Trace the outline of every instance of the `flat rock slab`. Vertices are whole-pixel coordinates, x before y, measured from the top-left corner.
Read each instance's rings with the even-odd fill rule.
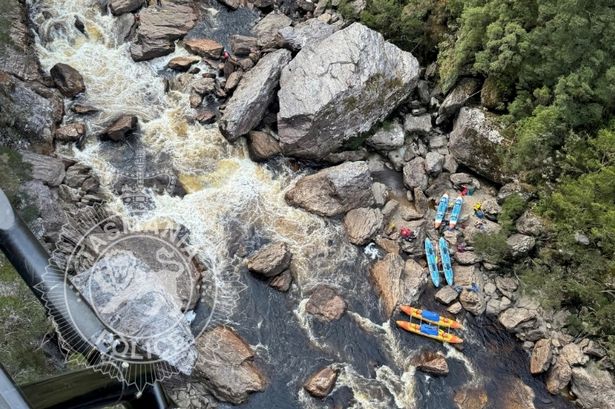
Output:
[[[306,305],[306,311],[311,314],[324,321],[331,321],[338,320],[345,312],[347,308],[346,301],[332,288],[325,285],[318,285],[312,292]]]

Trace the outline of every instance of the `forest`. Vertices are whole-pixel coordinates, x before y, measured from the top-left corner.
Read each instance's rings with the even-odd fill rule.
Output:
[[[609,349],[611,357],[615,356],[615,209],[615,121],[613,117],[615,103],[615,8],[613,1],[538,0],[369,0],[366,8],[357,19],[383,33],[390,41],[420,57],[424,66],[437,61],[439,85],[443,93],[449,91],[461,77],[470,76],[484,80],[481,98],[483,106],[500,114],[507,136],[515,142],[501,155],[520,181],[532,186],[533,195],[529,201],[515,196],[504,204],[503,220],[511,224],[528,207],[548,220],[549,232],[531,258],[518,261],[509,260],[508,266],[524,280],[526,292],[537,294],[546,308],[570,310],[567,326],[574,334],[596,336]],[[492,257],[505,258],[505,234],[483,241],[482,250]]]

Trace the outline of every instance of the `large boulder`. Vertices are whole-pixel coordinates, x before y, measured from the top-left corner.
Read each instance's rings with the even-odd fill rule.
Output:
[[[535,343],[532,353],[530,364],[530,372],[534,375],[546,372],[549,368],[551,362],[552,356],[552,347],[550,339],[541,339]]]
[[[311,175],[303,177],[286,193],[285,198],[289,204],[300,207],[318,215],[331,217],[345,213],[355,208],[369,206],[373,203],[372,180],[368,166],[366,162],[347,162],[340,165],[328,168]]]
[[[539,236],[545,232],[545,226],[544,221],[532,212],[529,210],[525,212],[518,218],[515,226],[518,232],[522,234],[534,236]]]
[[[236,404],[240,404],[246,401],[249,393],[264,390],[267,382],[263,373],[253,362],[254,353],[251,347],[235,332],[227,327],[220,326],[206,332],[197,339],[197,347],[199,355],[193,376],[202,381],[213,395],[220,400]]]
[[[505,183],[510,178],[504,172],[504,164],[501,159],[501,150],[503,146],[504,139],[500,132],[500,128],[496,122],[494,116],[479,109],[464,107],[460,111],[449,138],[449,150],[458,162],[463,164],[486,178],[498,183]]]
[[[132,57],[135,61],[141,61],[148,60],[170,54],[175,50],[174,41],[180,39],[190,30],[195,26],[197,19],[197,15],[193,7],[187,5],[168,2],[164,2],[162,6],[154,6],[143,9],[139,14],[139,25],[136,34],[136,41],[132,44],[130,49]]]
[[[266,132],[258,131],[251,131],[248,135],[248,148],[251,159],[255,161],[264,161],[279,154],[280,152],[279,142],[272,136]]]
[[[603,409],[612,408],[615,401],[615,386],[612,376],[606,371],[600,370],[594,367],[582,368],[584,367],[576,367],[572,369],[572,377],[571,390],[577,398],[576,403],[585,409]]]
[[[415,302],[420,295],[427,280],[427,275],[424,268],[411,258],[405,261],[398,254],[392,253],[388,253],[384,258],[373,264],[370,270],[370,277],[381,300],[381,304],[384,312],[387,317],[391,316],[397,305],[402,304],[409,304]]]
[[[282,149],[286,154],[308,158],[319,159],[340,148],[348,139],[371,129],[374,124],[388,116],[410,93],[418,82],[419,70],[418,62],[412,55],[383,40],[382,35],[358,23],[354,23],[348,27],[335,33],[318,43],[305,46],[283,71],[280,81],[278,125]]]
[[[311,375],[304,385],[304,389],[311,395],[318,398],[324,398],[330,393],[335,385],[337,379],[338,373],[336,370],[330,367],[326,367]]]
[[[477,80],[470,78],[464,78],[459,83],[447,96],[440,106],[438,113],[437,123],[438,125],[448,119],[452,119],[469,98],[478,90],[479,84]]]
[[[274,92],[277,87],[282,69],[292,59],[289,50],[277,50],[261,58],[256,66],[244,75],[233,95],[227,104],[220,122],[220,129],[228,140],[233,141],[247,133],[259,124],[274,96]]]
[[[573,343],[569,343],[562,348],[560,352],[560,356],[568,362],[571,366],[584,365],[589,359],[589,357],[583,353],[582,349],[580,348],[578,344]]]
[[[361,245],[365,244],[382,228],[383,222],[383,213],[377,209],[367,208],[360,208],[351,210],[347,213],[344,219],[344,224],[347,236],[350,242],[356,245]]]
[[[298,51],[309,44],[315,44],[331,35],[336,31],[335,27],[325,23],[318,19],[314,18],[298,24],[295,26],[288,26],[283,28],[278,31],[278,44],[293,51]]]
[[[289,267],[292,256],[292,254],[286,243],[281,242],[268,245],[258,250],[253,256],[249,258],[247,265],[249,270],[264,277],[270,278],[280,274]]]
[[[62,119],[64,111],[62,96],[55,90],[47,88],[36,82],[24,82],[11,75],[0,72],[0,142],[4,145],[22,146],[27,142],[32,142],[49,147],[51,146],[57,125]]]

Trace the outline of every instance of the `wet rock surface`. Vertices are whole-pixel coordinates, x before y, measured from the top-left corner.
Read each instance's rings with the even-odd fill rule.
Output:
[[[339,319],[346,312],[347,306],[346,301],[331,287],[324,285],[320,285],[313,289],[306,305],[306,311],[311,314],[324,321],[334,321]]]
[[[325,367],[312,375],[306,382],[304,385],[305,390],[311,395],[318,398],[324,398],[330,393],[335,385],[338,375],[337,371],[329,367]]]
[[[356,23],[331,35],[315,46],[302,49],[288,66],[284,69],[280,80],[278,125],[282,150],[285,154],[315,159],[323,157],[341,147],[345,141],[359,133],[368,131],[375,123],[385,118],[413,89],[418,79],[418,61],[409,53],[403,52],[391,44],[385,42],[381,35],[360,24]]]
[[[138,118],[133,115],[123,115],[112,122],[105,130],[101,136],[102,139],[107,139],[115,142],[119,142],[124,140],[129,134],[136,130],[138,123]]]
[[[383,215],[378,209],[359,208],[351,210],[347,213],[344,219],[344,224],[347,236],[350,242],[357,245],[362,245],[366,243],[382,228],[383,220]]]
[[[66,64],[58,63],[51,68],[50,74],[56,86],[64,96],[71,98],[85,91],[85,84],[82,75],[74,68]]]
[[[172,53],[175,47],[173,43],[174,41],[183,37],[187,32],[193,28],[197,20],[197,15],[194,9],[188,5],[166,2],[161,6],[155,6],[147,7],[140,12],[139,24],[136,33],[136,39],[131,46],[130,50],[132,57],[135,61],[143,61],[166,55]]]
[[[292,254],[286,243],[275,243],[266,246],[258,250],[253,256],[248,259],[247,265],[249,270],[255,273],[268,278],[273,277],[281,273],[288,268],[292,257]]]
[[[249,393],[265,390],[267,383],[265,375],[253,362],[254,354],[252,349],[235,331],[227,327],[220,326],[206,332],[197,340],[197,347],[199,354],[195,376],[203,382],[211,393],[218,399],[235,404],[239,404],[247,401]]]

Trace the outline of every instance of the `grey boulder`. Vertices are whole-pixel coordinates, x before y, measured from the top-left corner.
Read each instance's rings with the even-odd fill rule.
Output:
[[[366,162],[347,162],[340,165],[328,168],[311,175],[303,177],[286,193],[285,198],[289,204],[303,208],[310,212],[323,216],[337,216],[355,208],[371,206],[374,200],[373,193],[371,188],[373,181],[368,166]]]
[[[319,159],[337,150],[349,139],[372,128],[374,124],[384,119],[409,95],[418,81],[419,71],[418,61],[410,54],[385,41],[382,35],[358,23],[354,23],[348,27],[331,35],[320,42],[304,47],[283,71],[280,81],[278,124],[281,146],[285,154],[306,158]]]
[[[463,164],[486,178],[498,183],[503,183],[510,178],[504,171],[505,166],[501,159],[500,150],[503,146],[504,138],[500,132],[500,128],[496,121],[494,116],[476,108],[463,107],[460,111],[449,140],[449,150],[458,162]]]
[[[314,44],[333,34],[336,30],[335,27],[325,23],[318,19],[313,18],[306,21],[295,26],[288,26],[283,28],[278,31],[277,39],[278,44],[293,51],[298,51],[308,44]]]
[[[59,159],[30,152],[24,152],[21,153],[23,162],[28,164],[30,167],[32,178],[41,181],[50,186],[59,186],[65,176],[65,170],[64,163]]]
[[[220,130],[229,141],[235,141],[241,136],[246,134],[259,124],[274,96],[274,92],[277,87],[282,69],[291,59],[291,53],[287,50],[277,50],[261,58],[255,67],[244,74],[236,90],[227,104],[220,122]]]
[[[371,147],[378,150],[389,151],[400,148],[404,145],[405,137],[404,129],[399,122],[395,121],[390,124],[381,126],[382,127],[366,140],[366,144]]]

